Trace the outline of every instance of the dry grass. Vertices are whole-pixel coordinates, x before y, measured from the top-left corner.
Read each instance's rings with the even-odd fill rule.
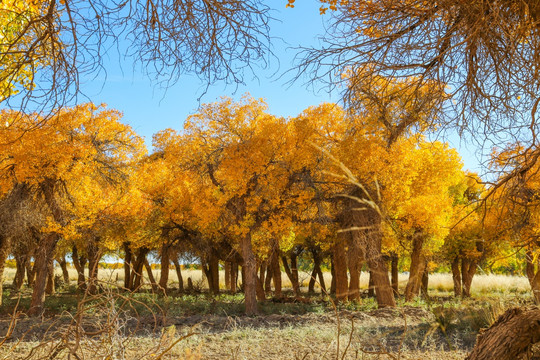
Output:
[[[474,276],[471,290],[473,295],[496,293],[517,293],[526,294],[530,292],[530,286],[527,277],[491,274],[481,275]],[[451,274],[440,273],[430,274],[429,281],[429,289],[433,291],[451,293],[453,290],[453,283]],[[190,276],[194,284],[195,288],[203,289],[207,289],[207,284],[201,270],[193,270],[189,269],[181,271],[185,283]],[[124,273],[123,269],[99,269],[99,275],[100,279],[105,281],[123,283],[124,279]],[[299,272],[299,279],[303,290],[307,291],[307,287],[310,279],[310,274],[305,272]],[[11,283],[15,274],[15,269],[6,267],[3,280],[7,283]],[[368,273],[362,272],[360,278],[360,285],[362,289],[368,289]],[[178,279],[175,271],[170,269],[169,276],[169,283],[172,287],[178,284]],[[404,289],[408,280],[408,274],[399,274],[399,283],[400,289]],[[293,288],[285,273],[282,273],[282,283],[284,288]],[[70,281],[76,282],[77,278],[77,271],[73,268],[69,268]],[[325,271],[324,276],[327,288],[331,282],[331,274]],[[225,288],[224,277],[224,272],[220,270],[220,287]],[[153,270],[153,275],[158,280],[160,275],[160,270]],[[56,267],[55,271],[57,275],[61,276],[61,269]],[[145,281],[148,285],[149,280],[145,271]],[[320,289],[317,283],[315,289]]]

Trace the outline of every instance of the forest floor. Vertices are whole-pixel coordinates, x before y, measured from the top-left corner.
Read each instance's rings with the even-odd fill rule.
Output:
[[[463,359],[472,348],[480,328],[489,327],[506,308],[532,304],[532,298],[528,292],[514,291],[508,293],[508,287],[474,294],[472,299],[456,299],[447,290],[436,286],[430,289],[430,298],[407,302],[400,298],[396,309],[377,309],[375,301],[364,293],[360,303],[347,303],[335,307],[332,301],[318,294],[296,298],[288,291],[282,299],[270,298],[260,304],[258,316],[243,316],[243,294],[222,294],[214,296],[202,291],[180,294],[174,291],[166,297],[145,292],[133,294],[116,290],[105,290],[96,296],[89,296],[76,291],[74,286],[58,288],[58,293],[47,297],[43,317],[27,318],[23,311],[29,306],[30,294],[29,289],[16,294],[6,289],[0,311],[0,359],[111,359],[330,359]],[[2,339],[7,333],[8,337],[2,344]]]

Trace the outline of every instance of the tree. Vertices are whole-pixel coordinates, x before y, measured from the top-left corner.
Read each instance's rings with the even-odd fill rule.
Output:
[[[0,49],[0,63],[5,64],[0,72],[0,101],[5,101],[9,105],[20,100],[19,106],[25,109],[29,105],[55,109],[76,98],[79,92],[79,82],[82,77],[93,76],[106,71],[103,64],[103,54],[116,45],[123,52],[145,67],[149,75],[155,77],[165,85],[173,84],[185,73],[194,74],[209,85],[217,81],[224,81],[237,84],[243,82],[245,72],[250,70],[255,63],[264,60],[269,51],[269,8],[260,0],[239,1],[128,1],[80,0],[14,1],[10,0],[0,5],[0,31],[3,35],[3,43]],[[12,98],[19,91],[20,97]],[[123,37],[127,39],[127,43],[122,42]]]

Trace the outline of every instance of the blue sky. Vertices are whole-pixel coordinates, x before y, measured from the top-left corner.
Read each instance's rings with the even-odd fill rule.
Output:
[[[278,60],[271,58],[268,68],[256,70],[257,78],[251,78],[247,73],[245,86],[226,85],[222,83],[215,84],[203,95],[205,84],[193,76],[185,75],[174,85],[166,89],[160,88],[158,84],[150,79],[128,59],[119,58],[116,53],[110,55],[105,61],[108,76],[81,82],[81,90],[94,104],[105,103],[110,107],[123,112],[124,116],[123,121],[131,125],[137,133],[145,137],[146,142],[150,149],[152,135],[160,130],[168,128],[181,129],[187,116],[196,112],[200,103],[213,102],[223,95],[239,98],[246,92],[257,98],[264,98],[267,102],[271,113],[280,116],[295,116],[307,107],[324,102],[339,102],[339,93],[329,93],[324,85],[307,86],[307,78],[300,79],[292,84],[288,84],[292,74],[283,74],[294,66],[295,46],[320,46],[318,38],[324,33],[324,22],[329,16],[320,16],[317,3],[304,0],[295,2],[295,8],[285,8],[286,0],[278,0],[273,3],[277,6],[273,14],[275,20],[270,25],[273,50]],[[478,161],[473,154],[474,149],[465,147],[456,136],[449,136],[446,140],[459,150],[464,160],[466,168],[478,170]],[[80,102],[88,100],[80,97]]]

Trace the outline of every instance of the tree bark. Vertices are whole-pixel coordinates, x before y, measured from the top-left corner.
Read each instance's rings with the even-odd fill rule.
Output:
[[[145,259],[148,252],[147,248],[142,247],[137,250],[136,257],[135,261],[133,265],[132,275],[130,277],[130,290],[135,291],[141,287],[143,283],[143,268]]]
[[[67,266],[67,262],[65,258],[65,254],[64,256],[62,256],[57,260],[62,271],[64,284],[67,286],[69,286],[70,282],[69,276],[69,272]]]
[[[230,291],[231,289],[231,262],[229,261],[225,261],[224,266],[225,285],[226,290]]]
[[[97,294],[98,290],[98,275],[99,261],[101,258],[101,251],[97,244],[98,239],[93,239],[88,241],[87,245],[88,265],[88,283],[87,287],[90,294]]]
[[[168,289],[169,272],[170,260],[170,253],[169,244],[164,241],[161,247],[160,254],[160,272],[159,287],[162,291],[164,295],[167,295]]]
[[[124,242],[123,245],[125,255],[124,256],[124,288],[127,289],[131,289],[132,279],[132,267],[133,255],[130,247],[130,243],[128,242]]]
[[[392,287],[395,296],[399,296],[399,281],[398,276],[399,278],[398,264],[399,258],[397,254],[392,254],[391,259],[391,279]]]
[[[55,292],[55,284],[54,263],[54,259],[48,264],[47,273],[47,281],[46,285],[45,292],[48,295],[53,295]]]
[[[9,255],[10,246],[8,238],[4,237],[5,236],[0,235],[0,306],[2,303],[3,288],[4,274],[4,270],[8,253]]]
[[[409,274],[409,278],[406,286],[405,293],[405,297],[406,301],[411,301],[414,297],[418,295],[420,288],[423,272],[424,262],[425,262],[422,250],[424,242],[424,236],[421,231],[415,231],[412,237],[412,243],[411,262]]]
[[[350,237],[351,240],[349,244],[348,251],[348,257],[347,262],[349,270],[350,277],[348,291],[348,301],[360,301],[360,275],[363,258],[362,253],[357,241],[355,241]]]
[[[179,285],[179,292],[183,292],[184,290],[183,278],[182,275],[181,270],[181,266],[177,257],[175,258],[173,258],[173,262],[177,276]]]
[[[148,275],[149,279],[151,284],[152,292],[157,293],[159,289],[158,285],[153,274],[153,272],[151,266],[148,261],[146,257],[144,259],[144,266]]]
[[[208,268],[210,277],[208,279],[210,290],[213,294],[219,294],[219,259],[216,255],[214,250],[212,250],[209,259],[208,264]]]
[[[257,286],[256,293],[258,302],[259,301],[263,301],[266,299],[266,295],[264,289],[264,281],[266,264],[264,261],[259,267],[259,276],[257,276]]]
[[[24,282],[25,273],[27,266],[28,261],[29,263],[29,256],[25,254],[24,255],[20,254],[15,256],[16,262],[16,272],[12,285],[15,291],[20,291],[21,288]]]
[[[241,240],[241,245],[243,261],[242,272],[242,280],[244,289],[245,301],[245,311],[247,315],[254,315],[258,313],[256,294],[257,280],[257,269],[255,255],[254,256],[251,240],[251,233],[248,232]]]
[[[343,301],[347,300],[348,287],[347,266],[347,258],[345,248],[345,239],[343,239],[343,236],[338,236],[334,245],[333,250],[333,256],[334,272],[336,284],[335,283],[336,299],[338,301]]]
[[[460,261],[460,260],[459,256],[456,256],[452,262],[451,266],[454,289],[454,295],[457,297],[462,295],[462,289],[461,282],[462,284],[460,269],[459,265]]]
[[[267,262],[266,267],[266,275],[264,285],[264,290],[266,294],[270,295],[272,288],[271,289],[272,280],[273,276],[271,263],[272,259],[272,257],[270,257]]]
[[[54,252],[59,239],[59,235],[55,233],[50,233],[44,235],[40,240],[35,253],[35,269],[36,277],[32,295],[30,307],[28,311],[28,316],[36,316],[41,314],[43,310],[43,306],[45,299],[45,289],[47,281],[49,267],[54,258]]]
[[[33,265],[30,257],[26,264],[27,285],[29,287],[33,287],[35,282],[35,270],[34,272],[35,266],[35,258]]]
[[[276,241],[273,255],[270,263],[271,269],[272,278],[274,287],[274,297],[278,298],[282,298],[282,286],[281,269],[279,259],[279,246]]]
[[[86,281],[84,271],[84,267],[85,269],[87,259],[84,255],[79,256],[77,247],[73,245],[72,252],[72,258],[74,266],[76,269],[78,276],[77,285],[78,283],[78,289],[84,291],[86,288]]]
[[[369,271],[368,288],[368,294],[367,292],[368,297],[373,298],[375,297],[375,288],[373,280],[373,275],[371,271]]]
[[[235,261],[231,262],[231,275],[230,286],[231,284],[230,290],[233,294],[237,292],[238,274],[239,273],[238,269],[238,265]]]
[[[298,273],[296,261],[296,256],[293,251],[292,253],[291,251],[291,266],[289,266],[288,261],[286,256],[282,256],[282,260],[285,271],[292,285],[295,296],[300,296],[300,288],[298,280]]]
[[[467,356],[466,360],[514,360],[526,355],[531,346],[540,341],[540,309],[535,308],[515,308],[507,310],[497,321],[486,330],[480,333],[477,337],[476,344],[471,353]]]
[[[421,292],[422,296],[426,299],[429,299],[428,289],[429,281],[429,271],[428,264],[427,260],[426,260],[423,271],[421,285]]]

